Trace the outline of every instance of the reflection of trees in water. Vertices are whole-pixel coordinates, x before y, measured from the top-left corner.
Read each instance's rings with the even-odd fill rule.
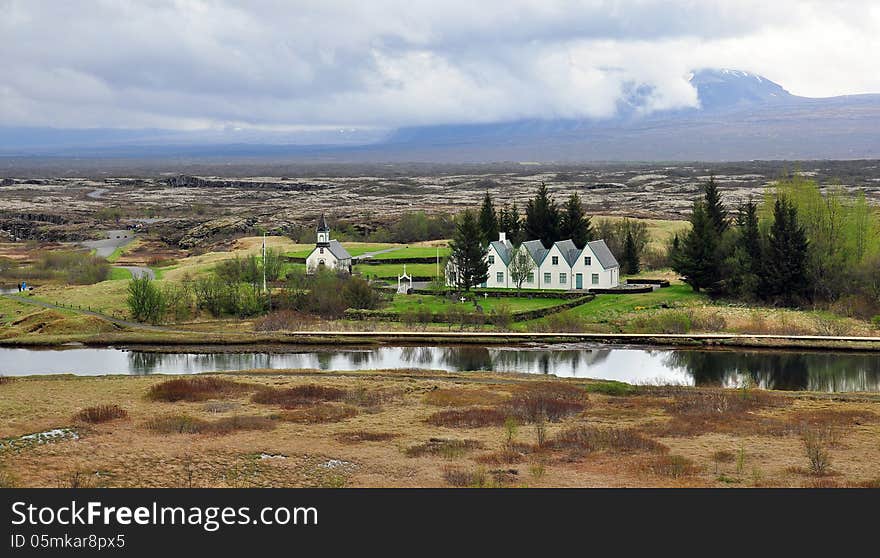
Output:
[[[740,378],[747,377],[760,386],[783,390],[850,391],[877,391],[880,386],[880,357],[866,354],[776,352],[744,352],[679,350],[670,352],[665,360],[664,365],[684,368],[694,379],[695,385],[729,385],[737,383]]]
[[[440,363],[447,366],[453,370],[459,371],[490,370],[492,367],[492,359],[488,349],[484,347],[443,347],[438,349],[440,352],[439,356]]]
[[[166,355],[157,353],[141,352],[128,352],[129,369],[129,373],[135,375],[146,375],[151,374],[158,369],[160,365],[164,362]]]
[[[574,377],[607,359],[612,349],[555,350],[549,349],[547,350],[493,350],[493,369],[509,371],[531,371],[544,374],[566,375],[566,372]]]
[[[273,355],[264,353],[227,353],[205,354],[186,354],[139,352],[128,352],[129,372],[136,375],[145,375],[159,372],[170,373],[191,373],[259,368],[271,368]]]
[[[427,365],[432,363],[434,359],[434,354],[437,348],[431,347],[407,346],[400,348],[400,359],[402,362],[420,365]]]
[[[349,352],[342,353],[351,365],[359,366],[368,364],[374,357],[374,351],[357,350]],[[339,354],[338,352],[333,354]]]

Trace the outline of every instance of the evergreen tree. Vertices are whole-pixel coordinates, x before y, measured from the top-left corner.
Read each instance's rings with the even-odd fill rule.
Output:
[[[706,207],[706,211],[711,221],[718,236],[722,236],[729,226],[727,212],[723,205],[720,193],[718,191],[714,176],[711,176],[709,180],[704,186],[704,196]]]
[[[749,260],[749,270],[753,273],[757,275],[760,271],[761,264],[763,259],[761,237],[759,225],[757,204],[750,200],[740,210],[738,218],[738,222],[740,229],[740,234],[738,246],[742,248]]]
[[[796,305],[809,298],[809,281],[807,275],[808,242],[804,228],[798,223],[797,208],[784,198],[778,197],[774,205],[774,221],[771,227],[767,248],[761,272],[762,297],[788,305]]]
[[[718,252],[719,239],[711,219],[702,200],[695,200],[691,220],[691,228],[679,243],[678,249],[674,250],[673,257],[673,269],[683,277],[685,282],[692,286],[693,290],[698,292],[702,289],[709,291],[717,291],[720,280],[719,268],[721,263],[721,258]]]
[[[625,239],[623,257],[624,274],[632,275],[640,273],[640,263],[639,256],[636,244],[632,234],[628,232]]]
[[[493,204],[492,199],[488,191],[486,191],[480,211],[479,216],[479,225],[484,243],[487,244],[498,239],[499,227],[499,222]]]
[[[485,257],[486,252],[482,243],[480,228],[477,219],[472,211],[468,210],[461,215],[456,226],[456,231],[450,244],[451,252],[450,257],[456,272],[454,279],[456,286],[460,289],[467,291],[472,287],[485,282],[488,278],[489,265]]]
[[[560,217],[559,210],[555,202],[550,198],[546,185],[542,183],[535,197],[527,203],[525,224],[524,229],[525,237],[529,240],[540,239],[547,249],[560,239],[559,234]]]
[[[594,233],[590,219],[585,213],[579,197],[577,193],[573,193],[568,199],[563,210],[560,221],[560,231],[559,235],[561,239],[565,239],[570,238],[580,250],[590,241],[594,239]]]

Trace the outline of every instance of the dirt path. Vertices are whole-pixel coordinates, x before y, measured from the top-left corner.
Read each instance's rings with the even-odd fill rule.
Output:
[[[357,259],[367,259],[372,258],[378,255],[395,251],[402,249],[404,247],[400,246],[371,252],[367,252],[360,255],[355,258]]]

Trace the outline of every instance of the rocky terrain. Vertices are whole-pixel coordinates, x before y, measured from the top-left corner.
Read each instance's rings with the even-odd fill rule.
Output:
[[[0,187],[0,230],[7,239],[51,241],[73,241],[94,237],[100,230],[126,226],[154,233],[170,244],[186,249],[259,229],[283,232],[311,226],[323,211],[334,221],[346,221],[365,227],[389,223],[404,213],[418,210],[455,213],[474,206],[487,189],[500,205],[517,203],[521,210],[542,181],[558,199],[577,191],[590,214],[672,219],[685,219],[699,187],[711,175],[715,176],[729,205],[761,197],[763,188],[794,168],[826,185],[837,184],[848,189],[864,189],[872,201],[880,204],[880,161],[823,161],[800,163],[760,162],[713,164],[548,165],[519,163],[447,167],[422,165],[316,166],[305,168],[281,165],[271,168],[230,166],[228,176],[220,176],[217,168],[204,168],[205,174],[152,173],[139,177],[36,178],[27,176],[5,176]],[[277,171],[279,176],[245,176],[246,171]]]

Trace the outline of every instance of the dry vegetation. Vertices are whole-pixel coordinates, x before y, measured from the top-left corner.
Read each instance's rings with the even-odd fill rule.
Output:
[[[864,395],[826,397],[821,395],[677,387],[635,387],[603,382],[542,379],[487,373],[448,374],[419,371],[322,372],[310,371],[253,371],[246,373],[191,377],[28,377],[4,384],[0,407],[0,484],[7,486],[449,486],[473,487],[518,486],[877,486],[880,482],[880,398]],[[72,431],[29,444],[27,434]]]

